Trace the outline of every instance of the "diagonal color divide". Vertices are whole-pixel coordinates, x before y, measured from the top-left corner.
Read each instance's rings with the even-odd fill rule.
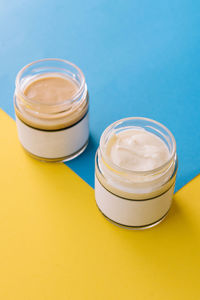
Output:
[[[0,184],[1,188],[0,211],[0,300],[33,300],[96,299],[123,300],[135,299],[140,300],[199,299],[200,255],[200,175],[176,193],[173,206],[166,220],[155,228],[143,231],[135,231],[127,230],[117,227],[105,220],[96,207],[93,189],[64,164],[51,164],[39,162],[25,155],[19,144],[14,121],[2,111],[0,111],[0,136],[1,146],[0,150],[1,160]]]

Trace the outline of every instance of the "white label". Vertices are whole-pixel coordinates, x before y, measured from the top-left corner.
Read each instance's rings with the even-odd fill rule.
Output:
[[[29,126],[24,123],[16,116],[16,122],[18,130],[19,139],[24,148],[31,153],[39,157],[53,159],[65,157],[72,155],[81,149],[87,142],[89,135],[89,123],[88,112],[85,117],[80,121],[76,124],[68,128],[62,130],[54,131],[45,131],[36,129]]]
[[[174,188],[174,185],[167,191],[163,194],[155,198],[147,200],[129,200],[118,196],[110,192],[102,186],[97,177],[95,175],[95,196],[97,204],[99,208],[105,216],[114,221],[122,225],[129,226],[147,226],[156,222],[160,220],[168,211],[171,206]]]

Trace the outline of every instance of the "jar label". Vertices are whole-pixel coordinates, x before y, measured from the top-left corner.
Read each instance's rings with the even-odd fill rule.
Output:
[[[164,193],[153,198],[141,200],[133,200],[120,197],[107,190],[98,180],[97,176],[95,176],[95,196],[97,204],[102,213],[108,218],[113,221],[121,225],[136,227],[147,227],[156,223],[160,221],[166,215],[170,208],[172,201],[175,183]]]
[[[70,127],[61,130],[53,131],[47,131],[34,128],[29,126],[23,122],[16,116],[16,122],[18,130],[19,139],[22,145],[27,151],[36,156],[42,158],[51,159],[55,159],[64,158],[73,155],[86,145],[89,137],[89,118],[87,113],[82,120]]]

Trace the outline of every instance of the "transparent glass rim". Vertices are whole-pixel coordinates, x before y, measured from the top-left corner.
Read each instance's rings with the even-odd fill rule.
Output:
[[[56,107],[54,108],[61,106],[59,105],[64,105],[68,103],[70,102],[68,101],[75,102],[80,97],[84,90],[86,86],[85,78],[83,73],[80,68],[73,63],[67,60],[56,58],[44,58],[46,59],[42,59],[34,61],[26,65],[18,72],[16,77],[15,84],[16,88],[25,101],[30,104],[35,105],[41,104],[43,106],[49,107],[47,106]],[[44,62],[49,62],[47,61],[51,62],[53,61],[62,63],[66,64],[66,68],[62,68],[62,70],[68,70],[67,65],[69,65],[78,71],[79,74],[81,79],[81,84],[79,88],[75,94],[74,95],[72,99],[68,99],[63,101],[56,104],[49,104],[38,101],[32,100],[28,97],[21,91],[20,84],[20,80],[24,72],[30,67],[39,63]]]
[[[106,163],[107,164],[115,170],[119,172],[120,173],[124,173],[141,175],[146,176],[144,175],[156,174],[160,172],[165,167],[170,165],[170,163],[176,155],[176,142],[174,137],[170,130],[165,126],[161,123],[152,119],[143,117],[129,117],[118,120],[107,127],[103,132],[100,139],[100,145],[99,149],[102,154],[102,156]],[[159,126],[163,128],[169,135],[172,141],[172,151],[169,158],[165,163],[158,167],[147,171],[135,171],[120,167],[111,161],[107,156],[105,152],[105,144],[104,146],[105,139],[107,135],[110,130],[118,125],[122,124],[122,123],[127,121],[131,121],[132,120],[141,120],[150,122]]]

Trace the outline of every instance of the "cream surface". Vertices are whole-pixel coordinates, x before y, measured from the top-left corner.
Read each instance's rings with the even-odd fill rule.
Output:
[[[78,89],[78,88],[77,84],[73,81],[69,79],[59,76],[55,77],[51,76],[53,77],[43,77],[37,80],[31,82],[27,87],[24,92],[25,95],[30,99],[49,104],[56,104],[65,100],[69,100],[73,98],[73,97],[76,93]]]
[[[137,171],[145,171],[152,170],[159,167],[165,163],[169,158],[169,150],[165,144],[160,138],[153,134],[143,129],[128,129],[113,135],[108,142],[107,147],[107,154],[113,163],[120,167],[128,170]]]

